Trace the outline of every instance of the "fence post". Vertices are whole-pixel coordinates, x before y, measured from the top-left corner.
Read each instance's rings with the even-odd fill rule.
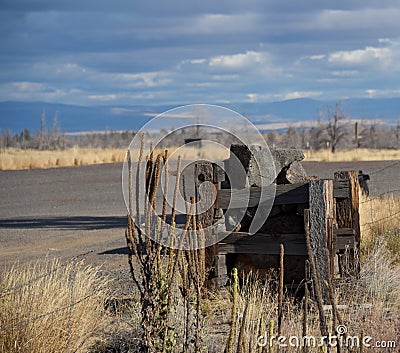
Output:
[[[355,171],[339,171],[334,173],[334,178],[348,180],[349,184],[349,198],[338,198],[336,201],[336,216],[338,228],[350,228],[354,230],[355,246],[355,250],[349,249],[352,256],[352,261],[354,261],[354,269],[358,275],[360,268],[360,264],[358,260],[360,251],[360,232],[359,209],[359,190],[358,173]]]
[[[309,204],[310,214],[309,218],[311,247],[316,267],[321,283],[321,287],[323,298],[328,298],[328,290],[324,282],[329,280],[329,272],[333,265],[333,254],[331,253],[333,238],[333,228],[332,224],[333,214],[333,180],[311,180],[309,183]],[[329,249],[329,259],[326,249]]]
[[[204,235],[208,244],[211,241],[213,245],[205,248],[205,267],[209,274],[207,285],[212,288],[216,287],[216,280],[218,265],[217,246],[212,238],[214,235],[211,231],[211,227],[213,223],[214,213],[214,203],[216,194],[215,185],[212,190],[214,192],[210,192],[210,188],[206,187],[205,191],[200,188],[201,184],[208,182],[214,185],[214,168],[212,162],[199,162],[195,164],[195,172],[194,174],[195,180],[197,210],[197,219],[204,231]],[[209,205],[213,205],[210,208]],[[201,211],[205,209],[202,213]]]

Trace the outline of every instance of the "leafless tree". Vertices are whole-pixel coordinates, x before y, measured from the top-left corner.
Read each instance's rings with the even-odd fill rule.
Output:
[[[329,139],[329,145],[332,153],[335,152],[338,145],[348,134],[346,123],[347,115],[343,111],[341,103],[336,102],[333,111],[331,106],[327,106],[327,113],[328,121],[327,132]]]

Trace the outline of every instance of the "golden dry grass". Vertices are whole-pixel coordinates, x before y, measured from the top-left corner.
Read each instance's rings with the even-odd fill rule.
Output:
[[[88,165],[107,163],[123,162],[126,154],[126,149],[107,149],[85,148],[74,148],[63,150],[48,151],[34,150],[25,150],[10,148],[0,152],[0,170],[44,169],[47,168]],[[179,148],[175,147],[168,149],[172,160],[177,158],[179,153],[182,159],[193,160],[204,158],[209,159],[221,160],[229,157],[229,151],[208,147],[200,149],[193,147],[187,147]],[[140,150],[132,150],[132,160],[137,161]],[[156,155],[161,152],[161,149],[157,149],[153,152]]]
[[[361,245],[363,254],[369,253],[374,248],[376,244],[385,243],[387,247],[397,261],[400,262],[400,198],[389,194],[384,196],[378,197],[371,196],[371,198],[361,197],[360,202],[360,215],[361,237]]]
[[[0,152],[0,170],[38,169],[60,167],[88,165],[106,163],[112,163],[124,161],[126,150],[122,149],[75,148],[53,151],[25,150],[9,148]],[[383,150],[355,149],[339,151],[333,154],[329,151],[325,150],[315,151],[305,151],[305,161],[363,161],[386,160],[400,160],[400,150]],[[172,159],[177,159],[178,153],[183,159],[190,160],[203,159],[220,160],[229,158],[229,151],[225,149],[208,146],[200,149],[194,147],[168,148]],[[132,153],[133,162],[137,159],[138,151],[134,150]],[[159,153],[162,150],[156,150],[155,154]]]
[[[352,149],[350,150],[340,150],[334,153],[329,150],[325,150],[311,151],[308,150],[304,151],[305,157],[305,161],[330,162],[360,161],[366,161],[389,160],[400,160],[400,150],[386,150],[364,149]]]
[[[0,170],[10,170],[33,169],[72,166],[89,165],[93,164],[119,162],[123,161],[126,151],[122,149],[105,149],[83,148],[72,148],[72,149],[52,151],[29,150],[11,149],[7,149],[0,152]]]
[[[85,352],[93,342],[93,332],[103,327],[106,321],[106,316],[104,312],[104,302],[107,294],[109,283],[108,278],[99,276],[99,269],[91,266],[85,266],[82,262],[62,264],[59,260],[48,260],[21,266],[16,264],[10,269],[2,273],[0,285],[0,352],[45,352],[52,353],[66,351],[67,345],[70,351]],[[70,303],[74,305],[71,309]]]
[[[392,341],[398,339],[398,330],[395,320],[390,319],[400,316],[400,294],[398,290],[400,283],[400,267],[393,264],[391,255],[383,245],[373,249],[363,263],[360,278],[354,278],[352,282],[339,285],[336,289],[336,299],[338,304],[342,306],[340,313],[342,320],[341,324],[346,326],[349,336],[362,338],[367,335],[372,337],[374,341]],[[277,330],[278,314],[277,309],[278,301],[277,294],[274,289],[274,280],[256,280],[250,275],[244,284],[240,286],[237,310],[237,321],[235,325],[234,350],[248,353],[261,351],[258,346],[258,339],[262,334],[263,338],[259,342],[265,343],[265,351],[278,351]],[[206,318],[204,330],[209,341],[205,342],[210,351],[222,351],[227,341],[227,334],[221,337],[214,332],[228,331],[231,299],[228,295],[212,299],[212,303],[206,304],[216,309]],[[294,346],[302,343],[303,331],[303,318],[302,303],[298,302],[291,296],[285,296],[282,326],[282,335],[286,337],[284,352],[300,352],[301,346]],[[319,315],[315,302],[311,301],[306,321],[307,325],[306,335],[316,337],[318,345],[322,336],[319,325]],[[335,326],[331,311],[327,310],[325,313],[330,334],[335,335]],[[272,350],[269,346],[271,320],[274,326],[272,332],[274,336]],[[307,351],[318,353],[322,351],[321,347],[311,346]],[[293,339],[289,345],[289,337],[298,338],[299,342]],[[243,334],[239,341],[241,330]]]

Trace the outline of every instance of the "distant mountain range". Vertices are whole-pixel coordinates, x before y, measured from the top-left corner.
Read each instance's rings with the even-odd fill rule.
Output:
[[[40,129],[42,112],[44,112],[48,128],[56,116],[61,132],[72,132],[102,130],[137,130],[154,116],[174,107],[165,105],[155,106],[136,105],[132,106],[82,106],[41,102],[22,102],[9,101],[0,103],[0,129],[9,129],[14,133],[19,133],[25,128],[33,132]],[[316,121],[319,112],[325,113],[327,106],[335,103],[303,98],[269,103],[235,103],[224,105],[246,116],[256,125],[263,125],[275,123],[289,123]],[[390,125],[397,124],[400,118],[400,98],[387,98],[385,99],[349,99],[341,101],[343,111],[352,119],[364,119],[379,120]]]

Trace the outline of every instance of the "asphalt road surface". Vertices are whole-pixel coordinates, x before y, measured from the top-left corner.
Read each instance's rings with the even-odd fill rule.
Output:
[[[68,258],[85,253],[88,260],[97,264],[102,262],[106,266],[126,266],[126,257],[124,231],[127,213],[123,199],[121,185],[122,164],[105,164],[91,166],[22,171],[0,171],[0,266],[8,265],[17,260],[22,262],[46,256]],[[309,175],[316,175],[322,178],[331,178],[336,170],[361,170],[371,176],[370,184],[372,192],[377,194],[400,189],[400,161],[378,161],[374,162],[362,162],[302,163]]]

